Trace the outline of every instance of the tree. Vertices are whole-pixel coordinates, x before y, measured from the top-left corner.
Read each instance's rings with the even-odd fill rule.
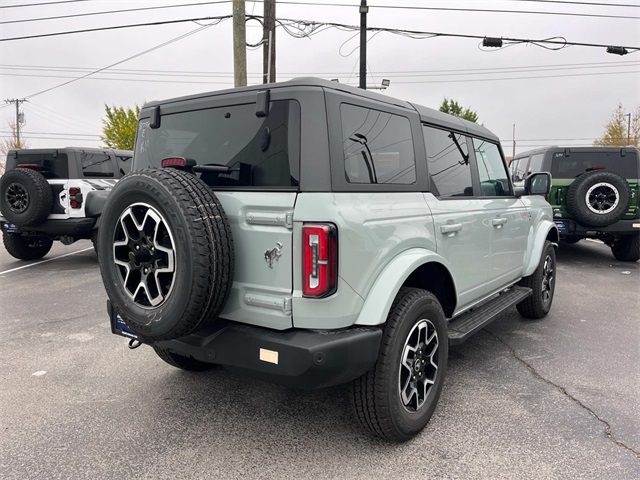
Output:
[[[445,98],[439,108],[440,111],[449,114],[459,117],[477,124],[478,118],[478,114],[474,111],[469,108],[463,108],[456,100],[450,99]]]
[[[635,111],[631,114],[631,122],[629,130],[628,115],[623,107],[622,103],[619,103],[612,115],[610,120],[605,127],[605,134],[594,142],[595,145],[608,146],[618,146],[633,145],[640,148],[640,106],[636,107]]]
[[[128,150],[133,150],[134,146],[139,113],[141,108],[137,105],[132,108],[128,108],[105,105],[105,117],[103,120],[103,133],[102,140],[108,147],[112,148]]]
[[[0,176],[4,173],[5,168],[6,156],[9,150],[17,149],[21,149],[28,148],[27,144],[23,138],[18,139],[16,124],[13,122],[9,122],[10,135],[6,138],[0,139]]]

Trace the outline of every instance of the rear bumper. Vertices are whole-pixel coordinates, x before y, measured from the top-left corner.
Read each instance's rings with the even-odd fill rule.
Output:
[[[553,218],[561,236],[599,237],[602,234],[623,234],[636,233],[640,232],[640,219],[624,219],[607,226],[601,227],[596,227],[584,226],[572,219],[558,218]]]
[[[213,327],[177,340],[158,342],[158,346],[165,347],[178,354],[194,358],[204,362],[222,365],[232,370],[276,383],[296,388],[313,389],[346,383],[364,374],[373,367],[377,359],[382,333],[381,328],[355,328],[333,331],[317,331],[294,329],[279,331],[222,320],[218,320]],[[122,331],[121,320],[109,306],[113,333],[132,338],[131,332]]]
[[[39,233],[54,236],[64,235],[77,236],[86,236],[90,238],[93,229],[96,222],[96,218],[82,218],[56,219],[48,220],[36,226],[30,226],[16,227],[9,223],[2,217],[0,217],[0,228],[6,232],[12,232]]]

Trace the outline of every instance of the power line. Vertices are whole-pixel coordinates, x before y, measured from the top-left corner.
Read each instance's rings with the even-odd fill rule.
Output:
[[[352,31],[359,30],[359,26],[330,22],[325,22],[310,20],[304,20],[281,18],[276,20],[278,25],[290,35],[296,38],[307,38],[331,28],[339,29],[345,31]],[[79,33],[117,29],[203,21],[212,21],[216,24],[232,17],[230,14],[224,16],[204,17],[152,22],[66,31],[7,38],[0,38],[0,41],[7,41],[48,37]],[[383,32],[410,37],[416,39],[421,38],[448,37],[485,40],[486,36],[456,33],[434,32],[377,27],[368,27],[367,31]],[[557,49],[574,46],[607,48],[611,45],[583,42],[571,42],[561,37],[541,39],[529,39],[501,37],[501,40],[509,45],[515,43],[525,43],[548,48],[547,44],[552,45]],[[638,51],[640,47],[620,46],[619,48],[625,51]],[[263,16],[247,15],[247,19],[263,20]]]
[[[12,8],[27,7],[38,6],[58,4],[75,3],[81,2],[92,1],[93,0],[61,0],[59,1],[53,1],[37,3],[24,4],[8,5],[0,6],[0,9]]]
[[[377,71],[378,74],[407,74],[412,77],[414,73],[429,75],[433,73],[459,72],[502,71],[525,69],[550,69],[555,70],[593,68],[603,68],[623,66],[636,66],[639,61],[590,62],[555,64],[529,65],[518,65],[505,67],[472,68],[456,69],[420,70],[399,70]],[[185,70],[149,69],[126,69],[114,68],[105,70],[103,73],[115,74],[154,75],[180,76],[184,75],[203,76],[233,76],[233,71],[207,71]],[[61,71],[78,72],[93,71],[96,67],[59,66],[43,65],[0,64],[0,69],[46,71]],[[352,74],[354,70],[350,72],[331,71],[321,72],[281,72],[288,75],[331,75]],[[261,78],[261,74],[257,73],[253,75]]]
[[[0,24],[10,24],[30,22],[64,19],[92,16],[121,13],[174,8],[198,6],[221,4],[231,3],[231,0],[218,0],[214,1],[198,2],[185,4],[171,5],[164,5],[148,7],[144,7],[123,9],[103,11],[73,14],[23,19],[4,21],[0,22]]]
[[[625,19],[640,19],[638,16],[615,15],[605,14],[585,13],[563,12],[556,12],[533,10],[488,9],[453,7],[436,7],[400,5],[370,5],[369,7],[375,9],[388,9],[411,10],[462,12],[491,13],[526,14],[585,17],[600,18]],[[278,0],[279,4],[301,5],[312,6],[327,6],[357,8],[357,5],[344,3],[327,3],[307,2],[292,0]]]
[[[578,1],[560,0],[511,0],[509,1],[524,2],[544,3],[559,4],[579,5],[592,6],[619,7],[640,8],[640,5],[632,4],[609,3],[597,2]]]
[[[90,137],[94,137],[101,138],[101,135],[91,134],[87,134],[74,132],[74,133],[50,132],[41,132],[21,131],[26,135],[40,135],[63,136],[67,136]],[[0,133],[11,134],[13,131],[5,130],[0,130]]]
[[[85,29],[71,30],[41,34],[4,38],[0,38],[0,41],[9,41],[29,39],[50,37],[73,34],[112,30],[149,26],[154,26],[189,22],[206,21],[222,21],[231,18],[231,14],[226,16],[193,18],[161,21],[143,23],[119,25],[102,27],[98,27]]]
[[[123,59],[101,68],[97,69],[79,77],[73,77],[67,81],[37,92],[26,97],[29,99],[67,85],[76,81],[84,79],[109,68],[119,65],[135,58],[137,58],[151,52],[195,34],[216,24],[216,23],[201,26],[191,31],[173,38],[162,43],[142,51]]]
[[[549,72],[561,70],[567,70],[571,71],[580,70],[632,67],[640,65],[640,61],[623,61],[619,62],[599,62],[564,64],[527,65],[504,67],[453,69],[429,70],[377,71],[377,75],[392,75],[396,77],[447,76],[468,75],[480,75],[498,73],[506,73]],[[207,78],[225,78],[233,76],[233,72],[194,71],[184,70],[127,69],[107,69],[100,72],[109,75],[118,75],[151,76]],[[1,70],[8,70],[14,72],[24,71],[43,72],[82,73],[95,70],[94,68],[84,67],[26,65],[6,64],[0,64],[0,70],[0,75],[14,76],[27,75],[20,73],[5,73]],[[286,72],[280,72],[285,75],[310,76],[333,76],[346,75],[347,72]],[[256,77],[263,77],[258,72],[249,76]]]
[[[593,72],[573,74],[542,75],[511,77],[481,78],[459,79],[431,80],[401,80],[392,82],[395,84],[419,84],[442,83],[459,83],[491,81],[522,80],[527,80],[549,78],[584,77],[589,76],[612,75],[639,74],[640,70],[632,70],[628,71],[602,72]],[[61,75],[21,74],[6,73],[2,76],[46,78],[71,79],[73,81],[83,79],[105,81],[111,81],[151,83],[190,84],[221,85],[232,85],[233,83],[231,76],[227,81],[206,80],[208,81],[196,80],[186,80],[134,78],[90,77],[88,75],[81,77],[77,77]],[[46,90],[40,93],[54,89],[72,82],[65,82],[57,86]],[[26,97],[30,99],[33,95]]]

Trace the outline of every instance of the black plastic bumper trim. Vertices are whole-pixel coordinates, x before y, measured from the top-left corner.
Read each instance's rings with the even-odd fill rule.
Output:
[[[21,226],[17,228],[19,232],[39,233],[56,236],[59,235],[68,235],[75,236],[86,235],[88,239],[96,222],[96,218],[71,218],[69,219],[56,219],[48,220],[36,226]],[[3,224],[7,222],[2,218],[0,218],[0,229],[4,230]]]

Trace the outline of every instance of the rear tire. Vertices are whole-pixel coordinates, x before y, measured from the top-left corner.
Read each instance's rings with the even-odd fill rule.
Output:
[[[49,252],[52,247],[53,241],[50,237],[42,236],[25,236],[18,234],[3,232],[3,242],[7,252],[15,258],[22,260],[36,260],[45,256]]]
[[[522,279],[519,284],[524,287],[531,288],[533,293],[528,298],[517,304],[517,310],[523,317],[531,319],[541,319],[547,315],[552,305],[556,281],[556,262],[555,249],[550,241],[546,241],[544,246],[539,264],[533,274]]]
[[[617,260],[622,261],[637,262],[640,258],[640,233],[636,234],[624,235],[617,239],[611,247],[612,253]]]
[[[373,369],[353,382],[351,386],[351,400],[357,418],[362,426],[374,435],[390,441],[406,441],[423,430],[433,414],[441,392],[447,368],[448,344],[446,318],[438,299],[431,293],[417,288],[401,288],[391,308],[384,331],[377,362]]]
[[[202,362],[191,357],[187,357],[173,352],[165,348],[159,347],[154,345],[153,348],[157,355],[168,364],[174,367],[187,371],[200,372],[209,370],[215,367],[215,365],[204,362]]]

